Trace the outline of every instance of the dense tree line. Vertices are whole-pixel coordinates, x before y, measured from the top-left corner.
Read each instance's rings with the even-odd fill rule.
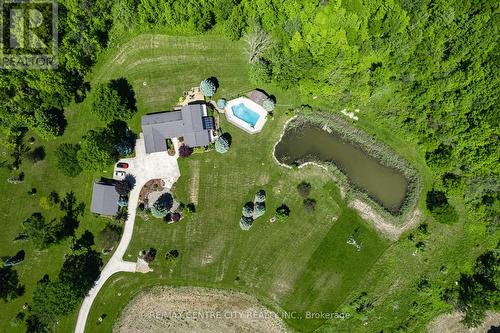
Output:
[[[60,32],[62,36],[58,69],[53,71],[0,71],[0,122],[5,143],[15,140],[18,127],[34,128],[43,137],[49,138],[63,133],[65,123],[60,110],[72,100],[80,100],[88,89],[82,79],[108,41],[131,30],[161,29],[174,33],[197,34],[213,30],[234,40],[243,38],[248,42],[249,59],[252,64],[251,77],[257,81],[275,81],[284,87],[297,86],[305,99],[314,97],[329,102],[332,111],[353,107],[374,109],[382,122],[390,122],[404,135],[421,145],[428,163],[436,177],[436,189],[445,193],[463,196],[477,219],[488,221],[493,230],[499,224],[498,115],[498,40],[497,36],[498,16],[493,15],[499,4],[489,1],[376,0],[364,3],[359,1],[251,0],[167,0],[122,0],[114,2],[99,0],[65,0],[60,3]],[[135,109],[109,83],[96,86],[92,109],[102,120],[127,119]],[[90,132],[86,139],[93,141]],[[102,155],[102,161],[111,160]]]
[[[444,299],[453,304],[456,309],[464,314],[462,322],[468,327],[475,327],[481,324],[484,319],[487,310],[498,310],[500,307],[500,260],[499,247],[495,248],[480,255],[476,260],[471,273],[462,273],[456,284],[453,288],[447,289],[443,295]]]
[[[0,127],[2,131],[2,138],[5,143],[11,143],[12,136],[11,132],[16,131],[20,128],[31,128],[42,136],[48,138],[62,134],[65,126],[64,117],[61,110],[73,100],[79,101],[84,97],[87,87],[84,83],[84,76],[90,69],[100,51],[106,46],[108,33],[112,23],[111,14],[111,2],[102,0],[63,0],[58,2],[59,7],[58,24],[59,39],[60,43],[58,53],[58,68],[53,70],[12,70],[0,69]],[[7,15],[8,11],[4,11],[3,15]],[[45,33],[37,31],[38,35]],[[9,43],[4,39],[3,43]]]

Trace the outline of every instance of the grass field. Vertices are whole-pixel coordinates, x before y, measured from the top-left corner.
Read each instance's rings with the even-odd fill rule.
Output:
[[[223,156],[215,153],[197,154],[180,162],[181,176],[175,190],[176,198],[186,203],[197,202],[197,212],[174,225],[167,225],[160,221],[137,219],[133,237],[126,259],[134,259],[140,250],[154,246],[158,251],[158,258],[152,265],[154,272],[147,274],[117,274],[108,281],[94,303],[87,326],[89,332],[108,332],[124,307],[140,290],[155,285],[186,285],[234,289],[252,294],[266,305],[277,311],[319,311],[334,312],[344,308],[363,290],[376,304],[368,320],[356,317],[345,321],[293,319],[285,320],[293,328],[306,331],[316,329],[327,332],[396,330],[400,323],[411,320],[408,327],[421,332],[430,313],[436,314],[451,308],[440,302],[427,304],[431,298],[416,291],[414,286],[423,274],[435,283],[447,286],[455,272],[464,269],[465,262],[493,243],[480,228],[464,225],[465,219],[452,226],[437,224],[428,219],[430,235],[416,235],[428,244],[424,252],[414,255],[415,243],[404,237],[396,243],[387,242],[341,200],[335,182],[317,168],[288,170],[277,166],[272,159],[271,151],[287,118],[284,110],[301,104],[294,89],[285,91],[273,86],[262,86],[276,96],[278,105],[275,119],[268,121],[263,132],[252,137],[222,120],[223,129],[233,136],[232,150]],[[124,77],[132,84],[137,98],[138,113],[129,123],[138,132],[141,114],[171,109],[183,92],[198,84],[203,78],[215,76],[221,85],[216,97],[231,97],[254,88],[248,79],[248,66],[243,53],[243,45],[214,36],[178,37],[151,34],[131,38],[122,45],[112,47],[103,54],[89,78],[91,84]],[[93,217],[89,212],[92,181],[107,173],[84,173],[73,179],[61,176],[55,168],[54,149],[62,142],[76,143],[87,130],[103,124],[90,115],[88,101],[68,107],[66,114],[68,125],[63,137],[49,142],[37,142],[34,146],[43,145],[47,153],[46,160],[34,165],[24,161],[25,183],[17,185],[0,182],[0,192],[9,194],[0,203],[4,219],[0,256],[14,255],[20,248],[26,250],[26,261],[15,267],[27,291],[24,296],[6,304],[0,316],[1,331],[23,332],[24,326],[13,327],[9,323],[25,302],[29,302],[37,281],[46,273],[55,277],[69,248],[69,240],[42,252],[34,251],[29,242],[15,243],[10,242],[21,229],[20,223],[33,212],[40,211],[39,199],[54,189],[61,194],[71,190],[87,205],[86,214],[80,220],[79,234],[88,229],[96,235],[105,225],[105,219]],[[391,146],[418,169],[423,180],[422,193],[431,187],[432,180],[422,160],[422,153],[402,138],[393,136],[390,127],[378,128],[370,112],[357,124]],[[238,224],[242,206],[262,187],[268,194],[267,211],[248,232],[241,231]],[[295,187],[303,179],[313,184],[312,196],[318,203],[315,213],[305,212]],[[292,211],[287,223],[268,223],[273,210],[284,202]],[[76,321],[76,312],[60,321],[57,332],[71,332]],[[180,256],[174,265],[168,265],[162,256],[171,249],[179,250]],[[345,242],[355,232],[364,249],[360,253]],[[2,180],[11,175],[6,169],[0,169]],[[34,187],[39,191],[34,197],[26,193]],[[97,325],[97,317],[107,314],[102,324]],[[58,211],[49,211],[46,216],[57,216]],[[445,275],[440,270],[442,264],[448,268]]]
[[[222,155],[216,153],[196,154],[187,159],[180,160],[181,176],[176,186],[175,197],[184,202],[191,202],[192,191],[197,191],[198,204],[196,213],[174,225],[168,225],[159,220],[137,221],[132,242],[126,254],[133,259],[140,250],[152,247],[158,249],[159,257],[152,266],[155,272],[132,278],[145,286],[155,283],[182,285],[198,284],[207,286],[242,290],[257,296],[266,303],[279,305],[285,311],[298,313],[303,319],[290,320],[289,324],[298,329],[310,330],[320,325],[322,321],[306,320],[304,311],[332,312],[363,277],[372,265],[388,246],[388,242],[382,239],[352,211],[346,208],[332,180],[320,170],[313,168],[290,170],[278,166],[272,159],[272,148],[280,133],[285,117],[281,116],[267,123],[263,132],[253,137],[223,121],[223,128],[231,133],[233,144],[229,153]],[[255,192],[263,187],[267,193],[267,213],[259,218],[249,232],[242,232],[239,226],[242,204],[253,199]],[[107,313],[109,325],[129,299],[114,297],[110,307],[110,297],[98,297],[91,315]],[[319,202],[314,213],[306,212],[295,186],[303,180],[311,182],[313,189],[310,196]],[[269,223],[269,219],[282,202],[292,208],[288,222]],[[181,254],[174,266],[169,265],[163,257],[170,249],[177,249]],[[355,232],[364,249],[360,252],[346,242],[348,237]],[[110,309],[119,311],[110,314]]]
[[[133,277],[131,283],[137,280],[143,287],[157,283],[185,285],[203,285],[237,289],[254,294],[266,303],[282,306],[285,311],[330,311],[339,305],[388,245],[352,211],[345,207],[332,180],[320,171],[313,168],[291,171],[277,166],[272,159],[272,147],[279,137],[284,121],[288,118],[283,114],[287,107],[278,107],[276,119],[269,121],[261,134],[254,136],[249,135],[223,121],[223,129],[231,133],[234,145],[229,154],[221,155],[211,152],[180,161],[181,177],[176,187],[176,197],[184,202],[198,201],[197,213],[176,225],[167,225],[159,221],[138,220],[127,256],[133,259],[143,248],[156,247],[161,257],[170,249],[177,248],[182,255],[172,269],[161,258],[153,266],[155,273]],[[217,96],[230,97],[255,88],[248,80],[246,60],[240,43],[230,43],[218,37],[188,38],[146,35],[130,40],[118,49],[109,51],[97,65],[91,78],[93,82],[125,77],[134,88],[140,113],[130,123],[138,130],[140,114],[170,109],[184,90],[197,85],[202,78],[216,76],[220,84]],[[238,223],[243,203],[252,199],[256,191],[263,187],[268,193],[267,207],[268,213],[258,220],[250,232],[245,233],[240,230]],[[89,329],[103,311],[108,315],[104,323],[93,329],[100,330],[111,323],[130,298],[116,297],[103,299],[99,296],[91,314]],[[313,183],[312,196],[319,202],[314,214],[305,211],[295,187],[302,179]],[[273,210],[284,202],[293,210],[288,223],[268,223]],[[296,104],[294,91],[283,91],[273,87],[263,87],[276,96],[279,104]],[[365,247],[359,252],[345,242],[356,228]],[[290,324],[298,328],[314,328],[323,322],[311,320],[291,320]],[[104,309],[100,309],[101,302],[107,302]]]
[[[37,142],[29,148],[43,146],[46,153],[46,159],[34,165],[25,159],[19,171],[25,172],[25,179],[23,183],[15,185],[7,183],[5,179],[19,174],[0,167],[0,191],[5,195],[0,205],[4,220],[0,233],[0,256],[5,257],[12,256],[22,249],[27,252],[25,261],[15,267],[26,290],[25,295],[6,304],[0,316],[1,327],[5,327],[7,331],[18,332],[24,331],[24,325],[11,326],[10,322],[26,302],[30,303],[37,282],[46,274],[55,279],[64,260],[64,254],[68,252],[71,243],[69,239],[44,251],[35,251],[29,242],[13,242],[14,237],[22,230],[21,223],[34,212],[42,212],[48,219],[62,216],[58,209],[42,210],[39,204],[40,197],[47,196],[54,190],[62,196],[69,191],[73,191],[78,201],[86,204],[85,216],[81,217],[77,235],[89,229],[95,236],[105,227],[106,219],[94,217],[89,210],[93,181],[103,176],[111,176],[112,165],[104,172],[85,172],[74,178],[64,177],[56,168],[55,150],[60,143],[78,143],[85,131],[105,125],[90,113],[90,102],[87,98],[83,103],[69,105],[65,113],[68,125],[63,136],[50,141],[41,140],[31,132],[26,137],[34,136]],[[241,50],[242,44],[230,42],[220,37],[193,37],[187,38],[158,35],[144,35],[129,41],[119,52],[126,61],[122,62],[116,59],[117,50],[111,49],[103,55],[94,72],[88,77],[91,83],[124,77],[133,85],[136,95],[139,113],[130,121],[130,126],[135,130],[139,130],[140,116],[149,112],[169,110],[174,106],[183,91],[198,85],[201,80],[209,76],[216,76],[221,84],[220,93],[226,95],[236,94],[251,88],[247,79],[247,64]],[[62,332],[69,332],[73,327],[73,322],[76,317],[76,312],[74,316],[62,319],[59,325]],[[33,188],[37,188],[37,194],[32,196],[27,193]],[[0,146],[0,153],[4,159],[8,153]],[[137,64],[137,59],[151,59],[143,64]]]

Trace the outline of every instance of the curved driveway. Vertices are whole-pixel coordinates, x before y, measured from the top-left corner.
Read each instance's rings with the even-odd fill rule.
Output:
[[[88,315],[90,311],[92,304],[99,291],[110,276],[118,272],[136,272],[136,263],[122,260],[132,237],[137,207],[140,191],[146,182],[152,179],[163,179],[167,188],[171,187],[179,177],[180,173],[177,162],[177,156],[169,156],[166,152],[150,154],[146,155],[142,133],[137,141],[135,149],[136,157],[132,159],[123,159],[122,161],[129,163],[128,173],[132,174],[136,179],[136,183],[129,196],[128,217],[125,223],[122,237],[118,246],[110,259],[102,271],[93,288],[89,291],[82,304],[79,313],[75,329],[75,333],[84,333]]]

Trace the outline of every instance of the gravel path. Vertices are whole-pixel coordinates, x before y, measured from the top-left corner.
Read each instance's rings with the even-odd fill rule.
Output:
[[[136,184],[129,196],[128,215],[120,242],[115,252],[102,271],[94,286],[85,298],[80,309],[75,329],[75,333],[84,333],[86,321],[93,302],[99,291],[110,276],[118,272],[136,272],[136,263],[122,260],[132,237],[139,195],[141,189],[148,180],[155,179],[164,179],[166,188],[171,188],[180,175],[179,168],[177,162],[177,156],[170,156],[166,153],[158,153],[146,155],[145,151],[142,133],[137,141],[135,151],[137,156],[132,159],[124,159],[123,162],[129,163],[128,173],[136,177]]]

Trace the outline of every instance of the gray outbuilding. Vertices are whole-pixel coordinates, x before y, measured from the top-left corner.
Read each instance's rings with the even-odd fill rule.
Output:
[[[91,211],[100,215],[113,216],[117,214],[119,206],[118,207],[119,194],[116,192],[114,184],[110,183],[100,182],[96,182],[93,186],[93,190],[91,207]]]

